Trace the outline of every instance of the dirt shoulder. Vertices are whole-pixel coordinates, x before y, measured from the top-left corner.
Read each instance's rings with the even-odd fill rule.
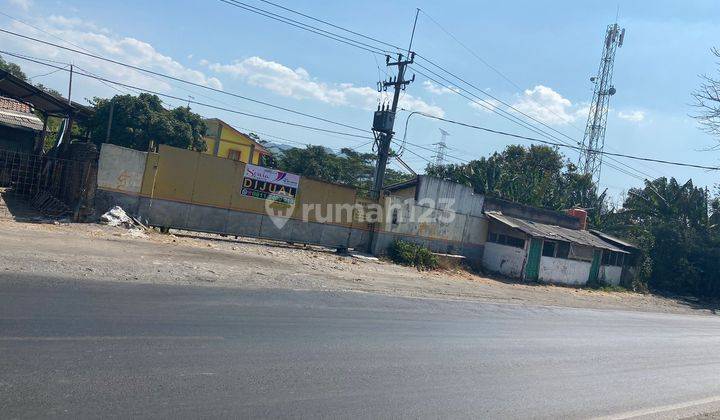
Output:
[[[13,281],[28,275],[42,276],[50,279],[75,279],[91,281],[112,281],[168,284],[201,285],[210,287],[263,288],[370,292],[401,296],[483,300],[523,304],[686,313],[710,313],[694,309],[680,301],[633,293],[596,291],[545,285],[532,285],[504,282],[461,271],[443,271],[423,272],[381,261],[335,255],[332,251],[319,248],[306,248],[249,239],[222,238],[214,235],[176,233],[165,235],[151,231],[144,237],[133,236],[125,229],[92,224],[48,224],[26,223],[0,218],[0,278]]]

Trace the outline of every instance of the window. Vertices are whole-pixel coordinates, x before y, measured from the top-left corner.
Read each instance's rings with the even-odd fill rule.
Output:
[[[227,157],[232,160],[239,161],[241,160],[241,151],[239,150],[231,149],[229,150],[228,151],[228,155]]]
[[[520,248],[524,248],[525,244],[525,240],[523,239],[518,238],[510,236],[506,236],[506,244],[513,247]]]
[[[625,258],[625,256],[623,253],[606,250],[604,249],[602,259],[602,264],[610,266],[623,266]]]
[[[611,252],[606,250],[603,250],[602,259],[602,265],[610,265],[610,260]]]
[[[525,244],[525,240],[523,239],[510,236],[504,234],[500,234],[492,232],[488,232],[488,242],[497,243],[503,245],[519,248],[524,248]]]
[[[592,261],[594,251],[592,247],[574,244],[571,244],[570,248],[569,257],[571,259],[590,262]]]
[[[542,256],[550,257],[554,257],[555,255],[556,243],[551,241],[544,241],[543,246],[542,252]]]
[[[557,258],[561,258],[566,259],[569,257],[570,247],[570,243],[566,242],[558,242],[557,246],[556,255]]]

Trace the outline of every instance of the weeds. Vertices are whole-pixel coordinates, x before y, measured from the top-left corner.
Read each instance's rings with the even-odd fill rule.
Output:
[[[432,253],[427,247],[406,241],[396,240],[391,245],[388,251],[389,256],[392,261],[399,264],[407,266],[413,266],[420,270],[431,270],[437,268],[439,264],[437,256]]]

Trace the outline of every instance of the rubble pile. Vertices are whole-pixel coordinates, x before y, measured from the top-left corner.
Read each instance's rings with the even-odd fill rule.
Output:
[[[136,219],[130,216],[119,206],[115,206],[100,216],[100,223],[115,227],[122,227],[128,229],[127,235],[138,238],[148,238],[145,232],[146,227]]]

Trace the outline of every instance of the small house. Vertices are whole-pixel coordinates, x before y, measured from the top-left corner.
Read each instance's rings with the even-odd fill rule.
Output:
[[[488,235],[483,255],[483,265],[486,269],[511,277],[532,281],[539,281],[572,285],[600,282],[616,285],[620,283],[624,266],[629,252],[584,229],[550,224],[529,219],[510,216],[498,211],[486,211],[485,215],[489,218]]]
[[[30,105],[11,98],[0,96],[0,150],[8,151],[27,154],[37,153],[38,149],[42,147],[42,137],[44,122],[33,113]]]
[[[207,146],[205,153],[218,157],[226,158],[246,163],[257,164],[261,164],[264,156],[270,156],[271,152],[267,150],[264,146],[248,135],[239,131],[227,123],[217,118],[205,119],[206,127],[206,134],[203,138]]]

